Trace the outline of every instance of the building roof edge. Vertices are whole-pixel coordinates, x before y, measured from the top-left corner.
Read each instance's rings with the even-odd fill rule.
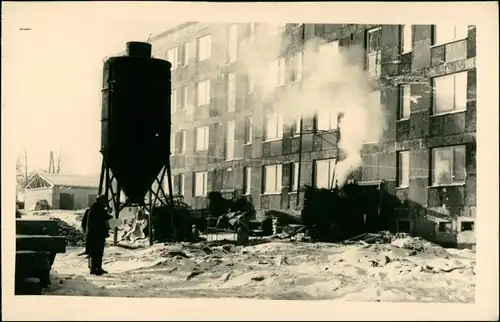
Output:
[[[175,27],[170,28],[150,38],[150,43],[154,41],[158,40],[170,34],[185,28],[192,25],[199,23],[197,22],[187,22],[175,26]]]

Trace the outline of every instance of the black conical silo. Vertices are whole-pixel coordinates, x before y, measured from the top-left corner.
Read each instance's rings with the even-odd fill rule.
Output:
[[[146,194],[164,166],[168,164],[170,152],[170,129],[171,123],[170,106],[171,84],[171,65],[168,61],[151,57],[151,44],[139,42],[128,42],[126,56],[108,58],[104,64],[103,87],[103,98],[101,124],[101,151],[107,168],[109,168],[130,203],[140,204],[144,203]]]

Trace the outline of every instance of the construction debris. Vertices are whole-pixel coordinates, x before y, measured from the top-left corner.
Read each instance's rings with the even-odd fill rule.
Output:
[[[53,216],[50,220],[56,221],[58,226],[58,235],[65,237],[68,246],[77,247],[84,247],[86,238],[85,234],[81,231],[74,227],[68,224],[64,221],[58,218],[53,218]]]
[[[31,210],[38,211],[47,211],[51,209],[51,208],[47,200],[43,199],[41,200],[37,200],[36,204],[35,204]]]

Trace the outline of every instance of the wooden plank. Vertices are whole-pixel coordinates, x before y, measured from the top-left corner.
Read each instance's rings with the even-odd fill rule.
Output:
[[[36,278],[41,282],[41,286],[45,286],[51,283],[49,277],[52,264],[51,261],[52,254],[48,252],[22,251],[17,251],[16,253],[15,272],[16,288],[18,288],[18,284],[23,284],[23,281],[27,278]]]
[[[16,234],[23,235],[41,235],[58,236],[58,227],[57,222],[52,220],[36,219],[28,219],[30,220],[24,219],[16,219]]]
[[[66,241],[65,237],[56,236],[36,235],[16,235],[16,250],[44,251],[54,253],[66,253]]]

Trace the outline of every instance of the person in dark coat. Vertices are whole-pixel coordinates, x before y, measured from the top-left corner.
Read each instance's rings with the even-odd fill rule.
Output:
[[[108,221],[113,218],[107,211],[107,201],[105,195],[100,195],[85,213],[82,222],[82,227],[86,235],[86,247],[85,252],[89,259],[89,265],[90,273],[96,275],[101,275],[107,273],[102,267],[102,261],[104,253],[105,243],[106,238],[109,237],[109,229],[110,229]]]

